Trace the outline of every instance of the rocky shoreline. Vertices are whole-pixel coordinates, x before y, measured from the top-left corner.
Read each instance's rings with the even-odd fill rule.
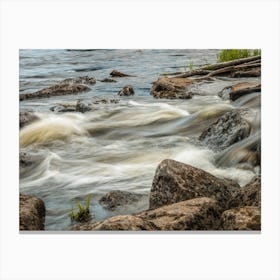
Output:
[[[83,230],[100,231],[108,230],[113,231],[123,230],[128,231],[149,230],[147,231],[206,230],[261,230],[261,176],[256,176],[252,181],[242,188],[235,181],[219,178],[201,169],[170,159],[164,159],[158,166],[155,172],[149,196],[149,209],[132,215],[117,215],[102,221],[85,223],[73,226],[71,230],[79,231]],[[217,76],[228,77],[253,77],[260,76],[260,57],[256,57],[236,63],[218,64],[187,72],[174,76],[160,78],[154,82],[151,88],[151,94],[154,98],[177,99],[189,99],[194,96],[193,85],[198,82],[207,82]],[[241,109],[233,109],[219,116],[212,124],[202,131],[197,140],[202,145],[209,147],[215,151],[225,150],[232,147],[237,143],[249,137],[252,128],[248,120],[248,111]],[[46,209],[43,201],[35,196],[20,194],[20,230],[44,230],[45,215]],[[94,85],[97,79],[86,76],[73,79],[67,79],[47,88],[33,93],[20,95],[20,101],[32,98],[41,98],[69,94],[78,94],[88,90],[90,85]],[[119,98],[94,98],[89,101],[78,99],[72,104],[59,104],[50,109],[56,113],[75,112],[84,113],[94,110],[99,104],[118,103],[119,99],[134,95],[135,91],[131,85],[127,85],[116,94]],[[126,192],[116,190],[109,193],[99,200],[103,207],[113,210],[123,205],[133,203],[141,199],[141,194]],[[226,87],[216,95],[232,102],[245,95],[261,91],[261,84],[243,82]],[[261,165],[261,154],[260,143],[249,146],[246,156],[241,156],[237,159],[236,164],[247,164],[254,168]],[[20,112],[19,125],[21,129],[41,119],[33,112]],[[33,164],[30,158],[26,164],[26,155],[20,155],[20,165],[26,168]],[[115,70],[110,73],[113,78],[133,77]],[[116,82],[118,81],[107,78],[99,82]]]

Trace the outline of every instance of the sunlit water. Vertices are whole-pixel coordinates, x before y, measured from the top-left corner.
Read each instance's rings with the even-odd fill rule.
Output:
[[[254,93],[239,99],[232,103],[217,96],[218,92],[226,86],[246,80],[255,81],[259,78],[241,79],[218,79],[217,81],[196,85],[193,90],[196,94],[190,100],[156,100],[150,94],[151,83],[158,78],[161,73],[183,71],[192,63],[196,66],[216,62],[217,50],[106,50],[84,51],[56,50],[21,50],[20,55],[20,93],[29,93],[46,87],[66,78],[88,75],[93,76],[98,80],[108,77],[113,68],[137,77],[117,78],[118,83],[102,83],[98,81],[92,86],[92,90],[78,96],[60,96],[47,99],[34,99],[20,102],[20,110],[34,110],[41,120],[23,128],[20,132],[21,151],[40,155],[42,158],[36,166],[26,170],[21,170],[20,179],[20,192],[36,195],[44,200],[47,209],[46,230],[62,230],[71,228],[71,222],[68,216],[71,205],[76,206],[73,200],[84,201],[88,193],[92,196],[91,209],[93,214],[93,221],[100,220],[113,215],[138,212],[148,208],[148,197],[156,167],[163,159],[170,158],[204,169],[216,176],[235,180],[243,187],[259,170],[255,168],[241,168],[235,161],[236,153],[229,150],[219,153],[199,144],[196,137],[219,116],[233,108],[242,107],[249,108],[252,116],[251,123],[254,128],[251,136],[239,143],[237,148],[247,147],[256,141],[260,141],[260,93]],[[79,99],[89,99],[95,97],[116,97],[118,91],[128,83],[134,87],[135,95],[131,97],[122,97],[118,104],[98,104],[95,111],[84,113],[66,113],[56,114],[50,111],[50,107],[62,103],[72,103]],[[98,202],[100,197],[111,190],[123,190],[146,194],[145,198],[133,205],[122,207],[114,211],[105,210]]]

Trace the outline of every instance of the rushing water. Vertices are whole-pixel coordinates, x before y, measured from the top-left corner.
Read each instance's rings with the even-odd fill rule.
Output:
[[[197,85],[193,90],[196,94],[190,100],[156,100],[150,94],[151,83],[157,79],[161,73],[183,71],[192,63],[195,67],[208,63],[215,63],[217,50],[20,50],[20,94],[37,91],[65,78],[84,76],[94,76],[97,80],[91,91],[82,94],[30,100],[20,102],[20,110],[34,110],[41,120],[21,129],[20,136],[21,151],[40,157],[38,163],[34,166],[20,170],[20,192],[36,195],[44,200],[47,209],[46,230],[61,230],[71,228],[71,223],[68,214],[74,199],[84,201],[89,193],[92,197],[91,209],[94,221],[118,214],[132,213],[147,209],[148,205],[148,197],[156,167],[163,159],[170,158],[201,168],[217,176],[236,180],[242,187],[260,170],[239,165],[238,156],[242,158],[245,148],[260,140],[260,94],[256,93],[245,96],[232,103],[217,96],[218,92],[226,86],[243,81],[256,81],[260,78],[235,79],[221,78],[216,81]],[[252,116],[251,123],[253,128],[250,137],[222,152],[218,153],[197,143],[196,137],[220,115],[234,108],[241,107],[249,108]],[[50,107],[62,103],[72,103],[79,99],[85,100],[95,97],[116,97],[117,92],[126,84],[132,84],[136,94],[131,97],[122,97],[118,104],[98,104],[95,111],[84,113],[64,113],[56,114],[50,111]],[[147,194],[144,199],[137,203],[114,211],[105,210],[98,202],[100,197],[111,190],[123,190]],[[113,68],[136,77],[117,78],[118,83],[103,83],[98,80],[108,77]]]

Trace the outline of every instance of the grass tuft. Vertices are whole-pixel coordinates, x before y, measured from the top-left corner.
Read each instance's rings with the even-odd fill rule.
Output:
[[[261,50],[259,49],[224,49],[220,51],[217,56],[218,62],[225,62],[237,59],[245,58],[253,56],[261,55]]]
[[[77,211],[74,211],[73,206],[69,214],[71,221],[82,222],[86,222],[90,220],[91,219],[90,208],[90,195],[87,195],[86,200],[86,205],[80,204],[78,201],[77,205],[78,209]]]

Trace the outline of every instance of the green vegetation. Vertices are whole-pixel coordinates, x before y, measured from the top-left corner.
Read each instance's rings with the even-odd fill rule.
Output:
[[[252,56],[256,56],[261,54],[261,50],[259,49],[224,49],[220,51],[217,56],[218,62],[224,62],[237,59],[246,58]]]
[[[189,66],[190,71],[193,71],[194,66],[193,61],[190,61]]]
[[[77,204],[78,210],[79,211],[74,212],[73,205],[69,215],[71,221],[81,222],[85,222],[89,221],[91,217],[90,210],[90,195],[87,195],[86,200],[86,205],[83,205],[78,202]]]

